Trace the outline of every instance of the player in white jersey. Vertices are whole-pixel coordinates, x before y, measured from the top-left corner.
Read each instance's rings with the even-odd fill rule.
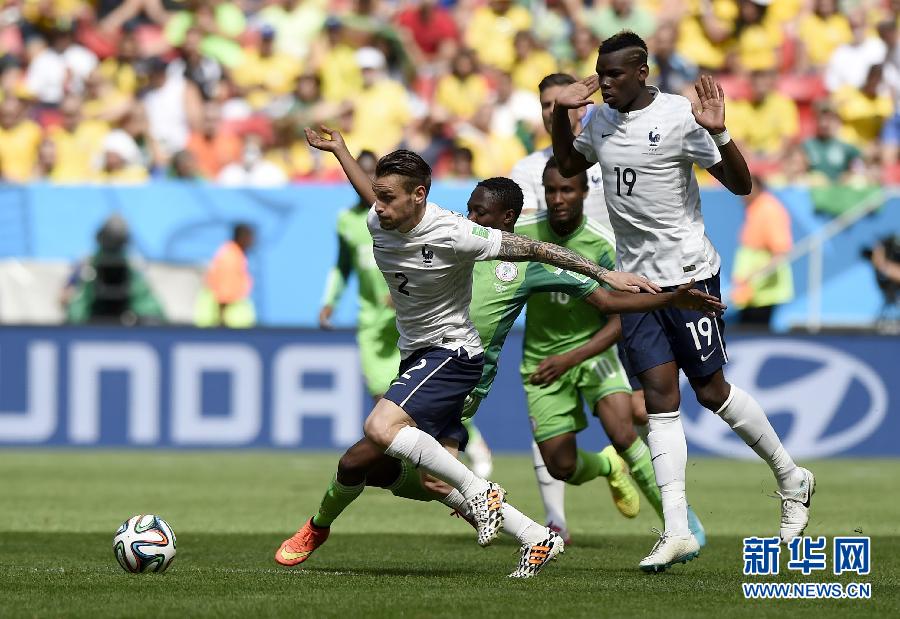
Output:
[[[534,152],[517,162],[509,176],[522,188],[524,197],[523,216],[544,212],[547,208],[542,181],[542,177],[546,163],[553,154],[551,146]],[[584,214],[611,231],[608,213],[604,199],[600,164],[591,167],[587,172],[589,187],[589,193],[584,202]],[[538,86],[544,126],[549,135],[554,103],[557,95],[563,88],[576,82],[574,77],[568,74],[556,73],[545,76]],[[570,111],[569,118],[573,133],[579,134],[589,118],[588,107]]]
[[[633,32],[623,31],[601,43],[596,74],[566,88],[557,97],[552,126],[553,149],[562,173],[569,177],[598,163],[602,166],[606,201],[616,238],[618,268],[640,273],[669,287],[695,279],[702,290],[719,297],[719,255],[706,235],[693,165],[701,165],[734,194],[745,195],[751,191],[751,178],[746,162],[725,128],[724,95],[721,86],[705,75],[696,84],[699,103],[646,86],[648,72],[646,43]],[[780,535],[783,543],[802,534],[808,522],[810,500],[816,483],[811,472],[793,463],[759,404],[747,393],[726,381],[721,367],[726,363],[723,321],[688,312],[663,310],[622,316],[623,339],[630,366],[644,387],[650,430],[648,440],[663,503],[665,530],[649,555],[639,563],[644,571],[661,571],[675,563],[688,561],[699,554],[699,543],[689,531],[685,495],[686,442],[680,418],[679,368],[686,374],[699,402],[722,418],[771,468],[777,478],[782,504]],[[599,89],[604,102],[577,139],[566,121],[570,110],[586,106]]]
[[[363,470],[383,454],[406,460],[428,474],[449,484],[467,500],[478,530],[478,543],[486,547],[502,529],[518,538],[523,545],[522,558],[512,577],[531,577],[564,548],[562,537],[521,514],[505,501],[505,492],[499,485],[477,477],[455,457],[455,450],[464,445],[467,436],[460,419],[465,399],[482,375],[483,351],[479,336],[469,318],[474,261],[496,259],[543,262],[586,275],[620,290],[657,292],[658,287],[639,276],[608,270],[567,249],[503,231],[485,228],[427,201],[431,178],[430,166],[413,151],[398,150],[378,160],[374,183],[351,155],[338,132],[323,128],[329,140],[307,128],[307,139],[314,148],[334,153],[358,194],[372,206],[368,219],[376,263],[387,281],[396,310],[401,362],[398,376],[365,421],[359,468]],[[302,562],[328,535],[309,521],[279,548],[275,560],[287,566]],[[340,484],[335,488],[338,501],[361,493],[365,484],[365,476],[355,485]],[[362,449],[369,447],[368,461]]]

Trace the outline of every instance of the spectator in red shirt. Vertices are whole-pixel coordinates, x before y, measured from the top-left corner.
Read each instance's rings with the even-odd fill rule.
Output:
[[[416,5],[409,6],[399,13],[396,18],[397,24],[411,34],[417,48],[423,55],[427,61],[442,59],[448,59],[454,55],[458,46],[460,36],[458,28],[451,14],[444,8],[438,5],[438,0],[423,0]]]

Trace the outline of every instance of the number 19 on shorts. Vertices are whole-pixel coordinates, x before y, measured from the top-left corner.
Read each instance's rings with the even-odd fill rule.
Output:
[[[705,346],[708,347],[712,345],[712,320],[708,317],[703,317],[695,323],[690,322],[685,324],[690,331],[696,348],[699,352],[703,346],[701,343],[701,338],[705,340]]]

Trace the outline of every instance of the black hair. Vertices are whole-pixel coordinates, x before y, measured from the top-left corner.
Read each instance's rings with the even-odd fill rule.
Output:
[[[476,188],[482,188],[499,201],[503,208],[513,210],[517,219],[521,213],[524,202],[524,196],[521,188],[516,182],[508,178],[500,177],[493,177],[481,181],[477,183]]]
[[[640,55],[639,60],[641,64],[647,64],[648,58],[648,48],[646,42],[637,34],[629,30],[623,30],[608,38],[602,42],[599,48],[599,55],[610,54],[621,50],[635,48],[640,49]]]
[[[544,77],[540,82],[538,86],[539,93],[543,93],[548,88],[556,86],[566,86],[577,82],[576,78],[571,75],[563,73],[554,73]]]
[[[465,159],[470,162],[472,162],[474,156],[472,150],[467,147],[461,146],[455,146],[452,151],[453,157],[461,157]]]
[[[367,149],[363,149],[359,154],[356,159],[359,162],[365,158],[369,158],[377,162],[378,159],[376,155],[373,151]]]
[[[240,239],[246,235],[253,235],[253,229],[250,224],[241,222],[233,225],[232,240],[237,243]]]
[[[558,163],[554,156],[551,156],[546,163],[542,175],[546,174],[547,170],[554,169],[559,169]],[[585,190],[589,189],[588,175],[586,171],[582,171],[572,178],[577,178],[580,180],[582,185]]]
[[[426,194],[430,191],[432,170],[426,161],[419,155],[412,151],[401,149],[392,152],[378,160],[376,167],[376,177],[382,177],[392,175],[397,175],[405,178],[404,188],[411,193],[417,186],[424,186]]]

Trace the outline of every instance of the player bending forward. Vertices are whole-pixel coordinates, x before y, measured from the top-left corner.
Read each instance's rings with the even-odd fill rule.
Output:
[[[604,312],[643,311],[658,307],[673,306],[713,313],[725,309],[717,300],[685,285],[676,292],[656,295],[640,295],[602,290],[594,280],[563,270],[550,268],[536,262],[516,263],[494,260],[475,263],[473,271],[473,293],[470,315],[483,343],[485,363],[480,380],[466,401],[462,416],[471,417],[489,392],[497,372],[497,364],[501,349],[510,329],[531,295],[544,292],[556,292],[582,298]],[[317,512],[304,526],[287,552],[291,555],[302,555],[290,563],[280,554],[285,548],[280,549],[276,559],[279,563],[294,564],[307,560],[313,551],[326,541],[332,524],[366,486],[385,487],[400,497],[423,501],[439,500],[472,521],[468,503],[456,489],[430,479],[423,483],[422,476],[412,463],[382,454],[376,461],[360,462],[367,459],[368,450],[363,441],[347,450],[340,460],[336,477],[327,490]],[[479,182],[468,202],[469,219],[480,225],[512,233],[522,207],[523,199],[522,191],[516,183],[506,178],[494,178]],[[535,575],[546,562],[541,560],[547,549],[540,545],[522,545],[522,561],[516,575],[526,577]],[[356,485],[348,486],[347,478],[352,478]]]
[[[721,86],[705,75],[695,84],[700,103],[692,108],[690,100],[647,86],[647,47],[642,38],[625,30],[601,43],[596,74],[567,87],[557,97],[552,126],[553,150],[561,172],[569,178],[600,162],[610,219],[615,233],[618,267],[646,275],[668,288],[695,278],[700,289],[719,297],[720,257],[706,235],[693,164],[702,165],[732,193],[744,195],[751,191],[751,177],[746,163],[725,128],[724,95]],[[749,394],[725,381],[722,367],[726,362],[723,321],[676,309],[662,310],[621,316],[624,344],[631,368],[643,385],[650,429],[648,440],[663,506],[665,531],[639,566],[646,571],[661,571],[675,563],[689,561],[698,554],[699,544],[689,530],[685,493],[686,441],[680,417],[679,367],[685,372],[700,404],[719,415],[771,468],[777,478],[782,504],[780,533],[783,543],[804,533],[815,483],[811,472],[794,464],[758,403]],[[590,98],[599,88],[604,101],[577,139],[571,131],[567,112],[591,103]]]
[[[505,501],[505,492],[499,485],[478,477],[442,446],[463,447],[467,436],[460,419],[465,398],[480,379],[484,363],[482,343],[468,316],[474,262],[481,260],[539,261],[581,273],[620,290],[656,292],[657,287],[641,276],[606,270],[571,251],[506,232],[485,228],[427,201],[432,170],[419,155],[401,149],[381,158],[376,167],[376,179],[372,182],[351,155],[339,133],[323,128],[331,139],[326,139],[307,128],[307,139],[314,148],[334,153],[358,194],[372,204],[367,223],[372,236],[376,263],[387,281],[396,310],[401,362],[398,376],[364,422],[364,435],[371,462],[384,454],[411,461],[424,472],[451,485],[466,500],[478,531],[478,544],[488,546],[502,529],[519,538],[529,556],[522,559],[529,572],[514,571],[512,576],[527,576],[564,550],[562,538],[523,515]],[[300,562],[308,552],[302,549],[305,536],[303,527],[276,553],[276,560],[288,565]],[[349,490],[342,481],[337,491]],[[530,551],[537,546],[543,550],[538,554]]]

